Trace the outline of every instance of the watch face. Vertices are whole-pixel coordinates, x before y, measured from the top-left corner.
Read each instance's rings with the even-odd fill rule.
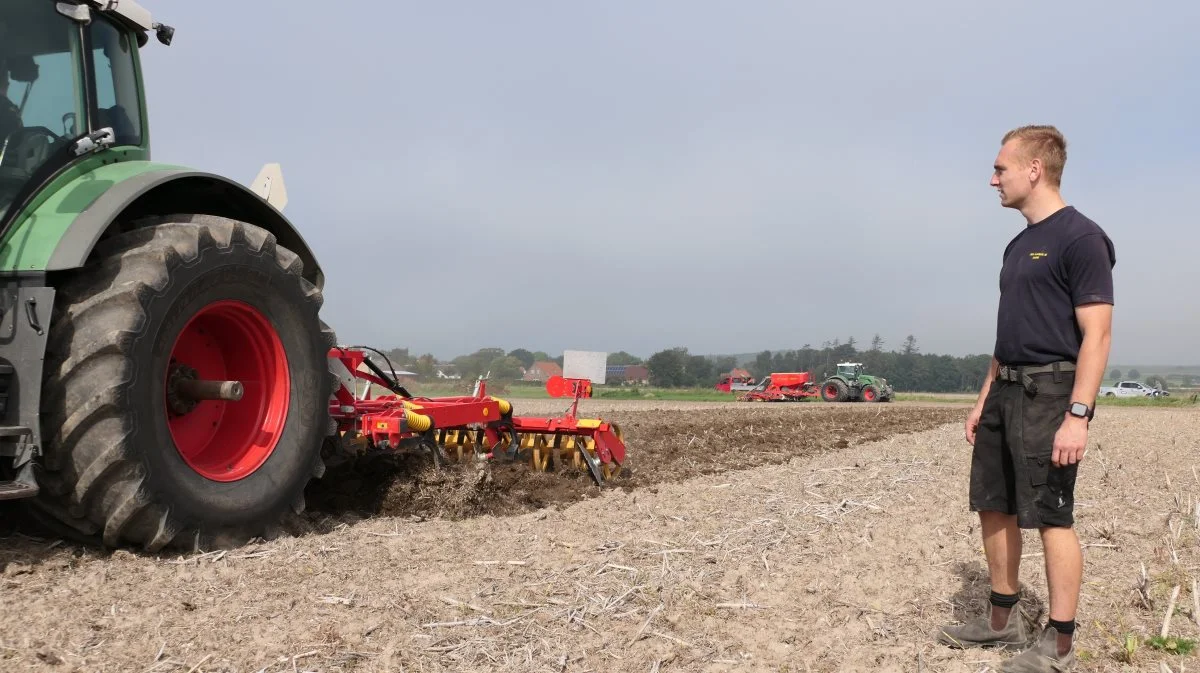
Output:
[[[1082,403],[1077,402],[1072,404],[1070,410],[1071,414],[1077,416],[1082,417],[1086,417],[1088,413],[1088,409],[1087,405]]]

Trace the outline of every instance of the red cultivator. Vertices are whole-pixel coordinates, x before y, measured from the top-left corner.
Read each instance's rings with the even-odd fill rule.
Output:
[[[626,455],[620,428],[616,424],[595,419],[582,419],[577,416],[579,399],[591,397],[591,381],[553,377],[547,382],[547,391],[554,397],[573,397],[572,405],[564,416],[556,418],[515,417],[510,402],[486,394],[486,381],[480,380],[471,396],[429,398],[412,396],[366,357],[363,350],[336,347],[329,352],[330,367],[337,375],[341,384],[330,402],[331,414],[338,424],[344,447],[368,451],[427,450],[439,465],[443,459],[460,461],[467,457],[490,460],[503,455],[511,460],[527,460],[533,469],[541,471],[571,467],[587,471],[598,485],[620,474]],[[390,390],[392,394],[371,397],[371,384]],[[365,381],[367,390],[360,396],[356,394],[358,381]]]

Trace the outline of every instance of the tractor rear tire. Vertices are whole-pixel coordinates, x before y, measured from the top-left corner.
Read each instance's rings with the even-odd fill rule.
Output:
[[[87,265],[61,283],[50,329],[43,397],[44,460],[39,477],[43,493],[30,503],[43,521],[49,518],[98,543],[111,547],[134,545],[153,551],[173,546],[190,550],[237,545],[255,537],[274,537],[293,515],[303,511],[305,485],[325,472],[320,453],[325,438],[337,432],[328,410],[335,381],[326,361],[335,336],[319,317],[323,293],[302,277],[302,261],[265,230],[249,224],[207,215],[174,215],[101,242]],[[239,380],[244,391],[239,401],[180,399],[177,382],[182,364],[189,375],[208,380]]]
[[[830,379],[823,383],[821,389],[821,395],[823,400],[827,402],[844,402],[848,397],[849,392],[847,386],[839,379]]]

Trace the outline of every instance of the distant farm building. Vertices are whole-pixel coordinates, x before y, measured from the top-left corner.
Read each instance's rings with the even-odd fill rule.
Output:
[[[608,365],[606,368],[606,384],[611,385],[636,385],[640,384],[644,385],[649,383],[649,375],[648,368],[643,365]]]
[[[529,381],[544,382],[553,376],[563,376],[562,368],[556,363],[552,361],[536,361],[524,373],[522,380]]]

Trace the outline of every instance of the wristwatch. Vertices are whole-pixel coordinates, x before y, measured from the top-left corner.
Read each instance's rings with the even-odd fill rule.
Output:
[[[1090,420],[1094,417],[1094,409],[1088,407],[1085,403],[1079,402],[1073,402],[1069,409],[1069,413],[1073,416]]]

